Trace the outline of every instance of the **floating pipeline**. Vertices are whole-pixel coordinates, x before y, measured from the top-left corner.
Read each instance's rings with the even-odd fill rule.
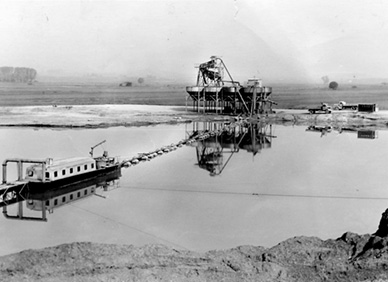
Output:
[[[223,125],[222,128],[214,130],[196,133],[193,135],[176,143],[171,144],[146,153],[139,153],[138,156],[129,159],[125,159],[121,161],[121,167],[126,167],[126,168],[137,165],[143,162],[149,161],[159,156],[169,153],[178,149],[186,145],[190,145],[195,142],[204,140],[210,137],[216,136],[220,136],[224,132],[226,132],[236,127],[248,124],[249,122],[245,120],[238,120],[238,121]]]

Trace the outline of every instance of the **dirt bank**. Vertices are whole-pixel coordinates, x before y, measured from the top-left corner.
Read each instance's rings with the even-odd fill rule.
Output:
[[[34,106],[12,107],[0,107],[0,126],[23,126],[46,127],[63,127],[67,128],[80,127],[101,127],[124,126],[135,126],[150,125],[164,123],[176,123],[209,120],[235,120],[230,116],[222,116],[214,114],[202,114],[188,110],[184,107],[180,106],[161,106],[139,105],[79,105],[77,106]],[[278,124],[289,123],[299,125],[323,125],[355,127],[366,127],[364,126],[386,129],[388,122],[388,111],[381,111],[374,113],[365,113],[336,111],[331,114],[317,114],[311,115],[305,110],[287,110],[277,109],[276,113],[255,118],[253,120],[263,120]]]
[[[295,237],[287,240],[269,249],[255,246],[242,246],[227,250],[210,251],[205,253],[198,253],[189,251],[173,249],[162,245],[149,245],[141,247],[136,247],[129,245],[111,245],[86,242],[61,245],[40,250],[28,250],[15,254],[0,257],[0,281],[7,281],[191,281],[324,281],[388,281],[388,239],[387,210],[383,215],[378,231],[373,235],[358,235],[350,232],[343,234],[339,239],[331,239],[324,241],[315,237]]]

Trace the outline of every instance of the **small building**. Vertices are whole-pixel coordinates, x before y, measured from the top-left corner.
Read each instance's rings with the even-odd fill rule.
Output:
[[[369,103],[367,104],[358,104],[358,111],[361,112],[374,112],[378,111],[378,109],[377,104]]]

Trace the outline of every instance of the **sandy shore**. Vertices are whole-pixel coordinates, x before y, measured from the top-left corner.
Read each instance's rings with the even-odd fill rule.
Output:
[[[45,127],[63,127],[67,128],[78,127],[102,127],[125,126],[142,126],[165,123],[177,123],[208,120],[235,120],[230,116],[222,116],[214,114],[205,114],[194,112],[189,108],[188,110],[183,106],[161,106],[139,105],[78,105],[76,106],[33,106],[11,107],[0,107],[0,126],[22,126]],[[377,129],[383,129],[387,128],[388,120],[388,111],[379,111],[375,113],[363,113],[355,112],[335,111],[331,114],[317,114],[311,115],[305,110],[275,109],[275,114],[260,116],[259,119],[274,123],[290,123],[298,125],[326,125],[344,127],[374,127]],[[253,120],[258,121],[255,117]]]
[[[185,107],[169,106],[117,105],[81,105],[79,106],[34,106],[12,107],[0,107],[0,126],[26,126],[59,127],[98,127],[121,126],[130,126],[147,125],[161,123],[171,123],[181,121],[189,120],[193,117],[191,113],[185,112]]]

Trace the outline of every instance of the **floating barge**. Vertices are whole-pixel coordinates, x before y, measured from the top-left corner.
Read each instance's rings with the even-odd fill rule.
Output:
[[[103,155],[98,157],[93,157],[93,149],[106,141],[103,141],[93,147],[90,153],[91,157],[79,157],[55,160],[51,158],[43,159],[32,159],[14,158],[6,159],[2,165],[3,177],[0,186],[0,207],[4,207],[10,204],[16,203],[23,200],[23,191],[29,191],[35,193],[40,193],[50,191],[57,189],[61,189],[67,186],[72,185],[105,176],[112,173],[117,173],[123,165],[117,158],[109,157],[107,151],[104,151]],[[16,163],[17,173],[17,180],[8,182],[7,177],[8,172],[7,167],[9,163]],[[24,165],[27,165],[26,169],[24,171]]]
[[[46,190],[34,190],[29,188],[21,190],[18,194],[19,198],[16,202],[18,205],[17,214],[9,214],[7,207],[9,204],[3,206],[3,214],[6,219],[30,221],[47,221],[47,211],[52,214],[55,209],[67,204],[77,201],[96,194],[96,190],[101,187],[105,190],[121,177],[121,169],[116,169],[106,173],[101,174],[96,177],[83,180]],[[25,216],[23,206],[24,200],[28,209],[33,211],[37,211],[42,214],[39,216]]]
[[[241,113],[252,115],[268,113],[272,113],[272,105],[276,103],[270,99],[272,92],[272,87],[263,86],[261,80],[254,78],[248,79],[246,85],[242,85],[233,79],[222,59],[213,55],[209,61],[199,65],[196,85],[192,86],[187,86],[186,90],[190,98],[193,102],[193,110],[200,112],[202,109],[204,113],[210,111],[224,113],[240,114]]]
[[[10,185],[7,181],[7,164],[13,162],[17,164],[18,178],[15,184],[28,184],[29,189],[37,190],[41,190],[45,191],[54,188],[94,178],[121,168],[121,164],[114,158],[107,157],[106,151],[103,156],[95,158],[91,157],[79,157],[56,160],[49,158],[44,160],[24,159],[19,158],[13,159],[6,159],[3,163],[3,185]],[[23,164],[31,164],[26,168],[25,175],[23,172]]]

